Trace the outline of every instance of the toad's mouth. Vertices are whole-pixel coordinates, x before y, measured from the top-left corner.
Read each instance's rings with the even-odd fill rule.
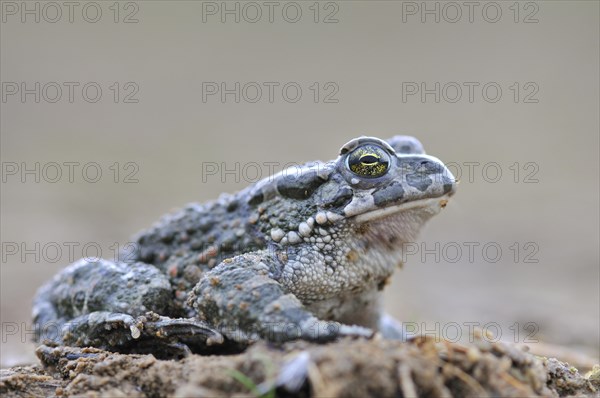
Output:
[[[453,192],[438,197],[415,200],[398,205],[393,205],[356,215],[353,219],[358,223],[363,223],[382,219],[392,217],[396,215],[408,213],[414,213],[415,217],[422,218],[429,218],[438,213],[444,208]]]

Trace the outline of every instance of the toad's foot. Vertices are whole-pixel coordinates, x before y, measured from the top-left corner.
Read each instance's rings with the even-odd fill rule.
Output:
[[[73,346],[92,346],[109,350],[142,353],[146,351],[153,352],[159,347],[163,357],[184,356],[191,351],[200,353],[213,351],[214,347],[224,343],[224,338],[222,334],[208,326],[205,322],[193,319],[163,317],[151,312],[135,318],[127,314],[102,311],[97,311],[76,318],[64,324],[61,329],[59,335],[42,334],[40,341],[51,341],[55,343]]]

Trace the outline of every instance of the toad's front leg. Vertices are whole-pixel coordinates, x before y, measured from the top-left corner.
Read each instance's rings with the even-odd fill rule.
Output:
[[[281,342],[299,339],[318,342],[326,342],[342,336],[351,336],[370,337],[374,333],[369,329],[358,326],[351,326],[319,319],[306,309],[298,298],[288,291],[275,279],[277,272],[277,262],[266,252],[257,252],[238,256],[224,261],[205,275],[195,287],[188,301],[198,312],[199,317],[229,338],[239,341],[260,337],[275,342]]]

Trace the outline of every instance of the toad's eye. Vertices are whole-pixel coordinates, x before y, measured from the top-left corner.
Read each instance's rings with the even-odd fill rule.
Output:
[[[357,175],[362,177],[375,178],[384,175],[389,169],[390,159],[388,154],[378,146],[372,145],[365,145],[357,148],[348,155],[347,159],[347,163],[350,170]]]

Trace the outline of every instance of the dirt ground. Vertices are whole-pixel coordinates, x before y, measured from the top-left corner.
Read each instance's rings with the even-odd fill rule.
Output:
[[[600,396],[600,367],[596,366],[584,375],[568,364],[529,353],[526,348],[488,340],[479,335],[473,343],[463,344],[435,341],[429,338],[418,338],[405,342],[378,339],[368,340],[344,339],[327,345],[316,345],[299,341],[276,347],[260,341],[242,354],[205,356],[191,355],[181,360],[159,360],[151,355],[127,355],[90,348],[56,347],[40,346],[36,353],[42,364],[7,369],[1,371],[0,392],[3,397],[42,396],[129,397],[200,396],[364,397],[369,396],[392,397],[479,397],[494,396],[513,397]]]

